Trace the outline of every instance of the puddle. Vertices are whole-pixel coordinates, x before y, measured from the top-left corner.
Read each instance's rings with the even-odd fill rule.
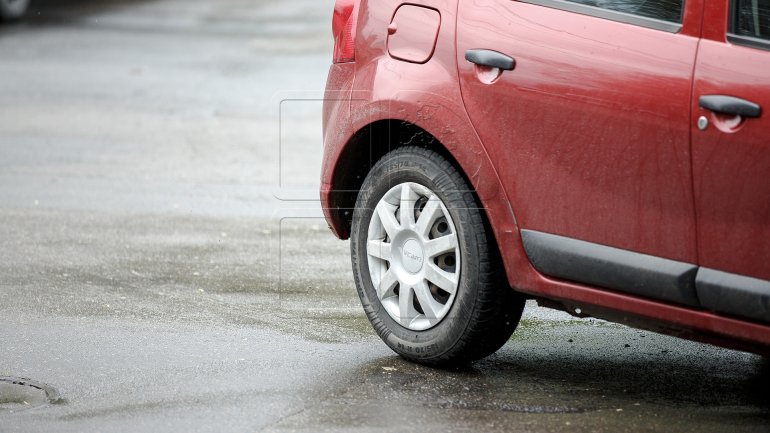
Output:
[[[488,410],[495,411],[542,414],[584,413],[587,409],[564,406],[547,406],[533,405],[515,404],[493,401],[478,401],[456,400],[444,400],[437,403],[427,403],[423,406],[430,407],[435,407],[443,409]]]
[[[12,413],[48,405],[62,402],[62,399],[57,391],[51,386],[23,378],[10,377],[0,376],[0,413]]]

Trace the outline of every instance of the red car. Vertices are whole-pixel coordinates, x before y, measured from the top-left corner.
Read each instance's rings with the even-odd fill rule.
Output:
[[[674,335],[765,354],[770,353],[770,116],[770,0],[409,0],[338,0],[333,13],[334,61],[329,73],[324,111],[324,151],[321,197],[326,219],[338,238],[350,238],[354,279],[367,316],[382,339],[403,357],[429,364],[460,363],[486,356],[501,347],[514,331],[527,298],[581,316],[593,316]]]

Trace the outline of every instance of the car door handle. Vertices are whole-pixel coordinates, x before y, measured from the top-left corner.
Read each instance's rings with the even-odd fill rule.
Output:
[[[481,49],[471,49],[466,51],[465,55],[465,59],[470,62],[478,65],[496,68],[503,70],[513,70],[516,65],[515,59],[511,57],[493,50]]]
[[[718,113],[737,115],[755,118],[761,116],[761,107],[757,104],[740,98],[723,95],[704,95],[699,98],[699,107]]]

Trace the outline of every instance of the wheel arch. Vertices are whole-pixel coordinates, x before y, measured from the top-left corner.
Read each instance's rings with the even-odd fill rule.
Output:
[[[391,151],[406,146],[417,146],[433,150],[451,162],[461,173],[470,186],[472,183],[453,154],[431,133],[417,125],[408,121],[393,119],[382,119],[370,123],[359,129],[346,143],[340,153],[331,177],[332,183],[329,203],[334,226],[338,228],[340,237],[344,239],[349,237],[353,211],[358,194],[366,176],[377,161]]]
[[[327,212],[338,236],[342,239],[349,238],[353,211],[361,187],[366,176],[377,161],[390,151],[405,146],[415,146],[427,148],[437,153],[451,162],[474,191],[481,206],[482,214],[489,227],[492,240],[505,266],[509,284],[513,287],[525,286],[531,274],[531,266],[524,252],[512,205],[508,201],[493,167],[479,143],[456,143],[451,151],[440,137],[417,123],[399,119],[383,118],[366,124],[351,135],[340,150],[330,177],[329,199]]]

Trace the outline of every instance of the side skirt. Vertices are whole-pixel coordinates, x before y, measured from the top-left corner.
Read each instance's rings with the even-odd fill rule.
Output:
[[[528,230],[521,230],[524,248],[535,269],[548,276],[584,283],[589,285],[607,288],[636,295],[692,306],[700,306],[695,286],[695,278],[698,267],[693,264],[685,263],[551,234]]]
[[[520,230],[526,253],[536,270],[548,276],[682,305],[707,309],[718,313],[766,323],[770,323],[770,281],[725,272],[695,265],[551,234],[529,230]]]
[[[770,281],[720,271],[708,268],[701,267],[698,271],[696,278],[697,293],[702,306],[713,311],[770,323]]]

